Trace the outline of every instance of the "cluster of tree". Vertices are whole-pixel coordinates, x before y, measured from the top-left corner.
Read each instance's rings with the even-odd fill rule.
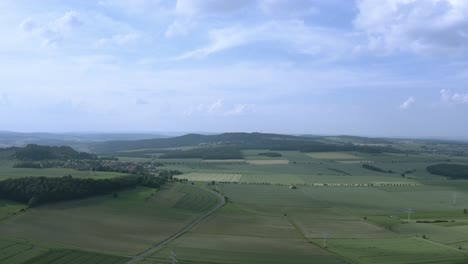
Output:
[[[182,174],[180,171],[174,170],[168,171],[160,171],[157,176],[148,173],[140,175],[131,175],[106,179],[94,179],[90,178],[84,179],[78,178],[74,178],[70,175],[59,178],[43,177],[31,177],[8,179],[0,182],[0,198],[26,203],[30,206],[51,202],[55,202],[111,193],[115,193],[120,190],[141,185],[154,188],[159,188],[169,181],[176,175]]]
[[[57,147],[55,146],[43,146],[32,144],[30,144],[24,147],[16,149],[16,150],[14,155],[16,159],[23,161],[31,161],[54,160],[70,160],[97,159],[97,156],[93,154],[83,152],[79,152],[70,147],[66,146]]]
[[[263,153],[258,153],[259,156],[276,157],[282,157],[282,154],[275,152],[265,152]]]
[[[14,168],[33,168],[37,169],[42,168],[46,168],[44,167],[43,167],[42,163],[36,162],[32,162],[26,161],[24,162],[18,162],[13,165]]]
[[[172,177],[178,175],[182,174],[182,172],[175,170],[170,170],[168,171],[159,171],[159,175],[157,176],[150,174],[146,174],[141,176],[142,178],[142,185],[153,188],[159,188],[164,185],[167,181],[175,179]]]
[[[431,165],[426,168],[429,173],[436,175],[445,176],[454,179],[468,179],[468,165],[454,164],[440,163],[442,164]]]
[[[182,151],[175,151],[164,154],[159,157],[165,159],[193,158],[210,159],[243,159],[242,152],[238,148],[232,147],[207,147],[203,148],[200,148]]]
[[[33,206],[39,204],[86,197],[95,195],[106,194],[141,184],[142,180],[142,176],[126,176],[107,179],[80,179],[69,176],[65,176],[60,178],[40,177],[31,177],[8,179],[0,182],[0,198],[12,200],[29,204],[29,206]]]
[[[387,173],[393,173],[393,171],[391,170],[384,170],[380,168],[367,164],[362,164],[362,167],[366,169],[378,172]]]

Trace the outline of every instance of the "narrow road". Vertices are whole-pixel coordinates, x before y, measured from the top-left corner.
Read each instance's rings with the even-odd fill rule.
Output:
[[[140,261],[145,257],[159,250],[164,246],[181,236],[187,232],[196,225],[201,222],[225,204],[225,197],[220,194],[214,191],[206,189],[205,190],[214,194],[219,198],[218,204],[214,208],[200,216],[182,229],[176,233],[162,241],[156,244],[142,252],[136,255],[126,262],[126,264],[134,263],[138,263]]]

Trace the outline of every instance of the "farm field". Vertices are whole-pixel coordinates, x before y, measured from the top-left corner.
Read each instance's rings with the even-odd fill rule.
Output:
[[[70,175],[77,178],[110,178],[114,177],[123,176],[127,174],[112,172],[100,172],[80,171],[71,169],[63,168],[46,168],[42,169],[24,168],[13,168],[13,162],[0,162],[0,180],[11,178],[30,177],[46,176],[49,177],[61,177],[65,176]]]
[[[231,174],[211,173],[189,173],[187,174],[180,175],[175,177],[181,179],[186,179],[190,181],[196,181],[209,182],[213,181],[220,182],[239,182],[243,175],[239,174]]]
[[[182,227],[204,211],[213,207],[217,202],[217,198],[210,193],[197,187],[186,184],[171,185],[157,193],[154,189],[143,187],[120,192],[117,198],[112,198],[111,195],[46,205],[30,209],[23,213],[6,219],[0,223],[0,235],[66,245],[81,249],[127,255],[135,254],[145,249],[150,245],[162,240]]]
[[[319,159],[338,160],[348,160],[363,159],[355,153],[349,152],[351,153],[345,152],[317,152],[313,153],[307,153],[308,156],[315,159]]]
[[[159,191],[144,186],[119,192],[115,198],[112,194],[46,205],[24,210],[27,206],[23,204],[0,200],[0,237],[22,241],[22,246],[16,246],[23,256],[38,263],[123,263],[129,258],[168,238],[217,204],[219,198],[204,189],[211,188],[224,195],[228,203],[181,236],[143,258],[139,263],[168,263],[171,252],[175,252],[179,263],[274,263],[399,263],[464,263],[468,261],[468,212],[468,180],[451,180],[428,173],[425,167],[445,161],[449,158],[435,155],[373,154],[354,152],[325,152],[307,153],[296,151],[276,151],[272,157],[258,154],[272,152],[266,149],[242,150],[245,159],[226,160],[180,159],[166,159],[138,157],[124,157],[120,159],[131,162],[154,162],[158,169],[179,171],[184,173],[173,177],[189,181],[183,183],[171,182]],[[0,175],[26,176],[39,176],[43,172],[55,177],[71,174],[75,177],[89,177],[89,172],[58,169],[13,169],[10,161],[0,163]],[[379,171],[363,167],[362,163],[367,161]],[[464,164],[467,160],[459,157],[449,161]],[[114,177],[120,174],[104,173],[95,177]],[[412,211],[412,223],[407,223],[407,209]],[[0,250],[0,256],[11,254],[7,246],[4,253]],[[327,247],[322,246],[324,233],[327,237]],[[454,192],[458,200],[453,202]]]
[[[387,263],[392,264],[397,263],[465,263],[468,258],[468,253],[452,248],[434,243],[420,238],[409,237],[407,238],[395,238],[373,239],[330,239],[328,245],[328,249],[332,252],[336,253],[352,261],[365,264],[369,263]],[[320,244],[320,241],[315,242]]]
[[[289,164],[289,162],[288,160],[280,159],[272,159],[266,160],[268,159],[265,159],[261,160],[249,160],[248,163],[254,165],[282,165]]]
[[[281,214],[281,209],[274,207],[263,208],[259,211],[258,208],[233,203],[226,206],[191,231],[162,250],[149,257],[144,263],[158,263],[166,260],[171,251],[176,251],[179,261],[190,261],[196,263],[308,263],[312,260],[322,263],[346,263],[320,248],[303,240],[301,235],[286,217]]]
[[[116,264],[125,263],[128,259],[124,257],[104,254],[67,249],[55,248],[53,246],[44,244],[21,240],[8,238],[0,238],[0,264],[20,264],[27,263],[42,264],[54,263],[52,264],[85,263],[93,263],[97,264],[101,263]]]

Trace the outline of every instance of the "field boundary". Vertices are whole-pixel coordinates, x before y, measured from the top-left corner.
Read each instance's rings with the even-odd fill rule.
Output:
[[[145,257],[160,249],[164,246],[168,244],[186,233],[196,225],[198,224],[208,217],[218,209],[225,205],[225,197],[221,194],[217,192],[205,188],[201,188],[204,190],[210,192],[215,195],[219,198],[218,204],[213,208],[196,219],[179,231],[171,236],[136,255],[132,257],[129,261],[125,262],[126,264],[137,263]]]

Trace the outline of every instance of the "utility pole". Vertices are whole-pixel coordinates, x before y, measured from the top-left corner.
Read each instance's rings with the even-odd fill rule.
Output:
[[[178,262],[176,254],[173,249],[170,254],[170,257],[169,257],[171,261],[172,264],[177,264]]]
[[[327,233],[323,233],[323,247],[326,248],[327,248],[328,244],[327,246],[327,240],[329,236]]]
[[[411,214],[413,214],[414,213],[412,209],[410,207],[407,211],[408,215],[408,218],[407,222],[410,223],[411,221]]]

